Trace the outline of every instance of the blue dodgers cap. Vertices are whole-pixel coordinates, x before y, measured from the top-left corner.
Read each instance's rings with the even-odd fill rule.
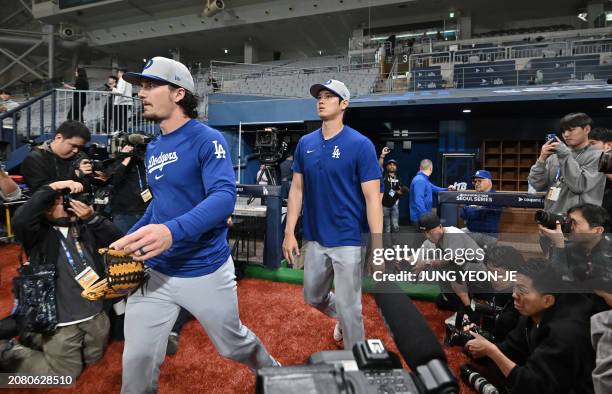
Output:
[[[490,172],[486,170],[477,170],[473,177],[474,178],[488,179],[491,180],[492,178],[492,176]]]
[[[317,99],[318,93],[322,90],[328,90],[335,94],[344,100],[350,101],[350,93],[348,89],[344,83],[337,80],[331,79],[322,84],[315,84],[310,87],[310,92],[313,97]]]
[[[385,166],[392,163],[396,165],[397,166],[398,166],[398,162],[394,159],[391,159],[387,161],[385,165]]]
[[[168,83],[181,87],[195,94],[195,85],[191,74],[185,65],[172,59],[158,56],[150,59],[146,63],[141,73],[128,72],[123,75],[123,79],[128,82],[134,84],[139,84],[142,78],[150,79]]]

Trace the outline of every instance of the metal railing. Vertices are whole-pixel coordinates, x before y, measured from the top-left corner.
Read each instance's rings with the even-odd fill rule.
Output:
[[[53,133],[62,122],[69,119],[81,121],[89,128],[92,134],[107,134],[119,131],[136,132],[151,134],[157,131],[154,122],[144,119],[140,98],[116,95],[103,91],[87,91],[63,89],[52,89],[35,98],[29,100],[10,111],[0,114],[0,124],[4,125],[0,139],[10,142],[12,151],[24,143],[23,139],[30,140],[47,133]]]

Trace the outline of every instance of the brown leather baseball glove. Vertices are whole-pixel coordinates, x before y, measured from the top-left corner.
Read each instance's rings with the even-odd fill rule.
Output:
[[[103,254],[106,267],[106,277],[86,289],[81,293],[82,297],[92,301],[119,297],[129,295],[141,286],[147,278],[143,261],[135,261],[131,254],[107,248],[97,250],[102,256]]]

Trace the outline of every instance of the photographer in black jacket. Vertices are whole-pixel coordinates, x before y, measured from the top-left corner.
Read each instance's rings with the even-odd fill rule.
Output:
[[[45,142],[40,146],[34,147],[21,164],[20,170],[29,189],[33,193],[42,186],[56,181],[69,180],[77,180],[80,174],[91,174],[93,169],[90,163],[83,162],[78,165],[77,172],[73,166],[73,161],[91,137],[89,129],[81,122],[74,120],[69,120],[62,123],[57,129],[53,139]]]
[[[595,363],[594,352],[590,344],[589,316],[591,309],[591,303],[587,298],[579,294],[559,294],[562,289],[561,282],[545,260],[529,260],[522,266],[518,275],[513,294],[515,307],[522,315],[516,328],[510,332],[503,342],[494,344],[476,333],[470,332],[475,338],[466,343],[465,349],[473,358],[488,357],[494,362],[506,379],[506,384],[512,393],[530,394],[593,393],[593,383],[591,376]]]
[[[146,174],[146,169],[144,161],[144,154],[146,147],[145,140],[143,137],[143,143],[133,145],[129,143],[121,148],[121,155],[126,156],[114,167],[112,177],[110,181],[113,187],[113,191],[111,199],[111,209],[114,223],[123,233],[127,233],[130,228],[142,217],[152,196],[149,191]],[[135,135],[131,135],[132,141],[136,139]]]
[[[104,265],[102,258],[97,252],[97,248],[106,247],[123,235],[109,220],[95,214],[91,206],[75,199],[83,199],[79,193],[84,189],[81,184],[70,180],[54,182],[40,187],[25,204],[16,211],[13,221],[16,237],[22,244],[29,258],[30,264],[55,264],[55,297],[58,323],[54,335],[43,335],[42,350],[29,349],[13,340],[4,343],[0,350],[0,367],[8,372],[18,372],[33,375],[69,375],[75,378],[79,376],[85,364],[95,363],[102,358],[109,331],[109,322],[101,301],[91,302],[81,297],[81,292],[95,281],[96,276],[104,277]]]

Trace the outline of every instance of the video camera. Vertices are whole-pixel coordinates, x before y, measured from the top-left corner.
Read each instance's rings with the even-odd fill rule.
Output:
[[[268,127],[261,130],[257,130],[255,140],[255,152],[259,161],[263,164],[273,165],[279,163],[286,155],[289,143],[287,139],[290,137],[281,137],[279,130],[275,127]]]
[[[263,368],[258,371],[256,393],[277,394],[302,393],[306,391],[306,387],[317,388],[316,392],[333,394],[342,393],[454,393],[456,382],[443,360],[434,359],[410,373],[402,369],[399,357],[385,348],[383,342],[378,339],[370,339],[355,344],[352,351],[324,351],[313,354],[309,360],[309,365],[298,366]]]
[[[313,354],[310,358],[308,365],[262,368],[257,373],[256,393],[285,394],[310,392],[323,393],[400,393],[453,394],[459,392],[457,381],[448,368],[446,356],[435,336],[412,301],[396,284],[379,282],[374,289],[374,297],[402,357],[413,372],[409,373],[402,369],[398,356],[386,350],[381,340],[371,339],[354,345],[352,351],[326,351]]]
[[[135,157],[144,160],[146,151],[147,144],[151,141],[151,137],[143,134],[134,133],[132,134],[121,132],[113,133],[110,143],[110,153],[112,157],[119,159],[123,159],[127,157]],[[124,147],[129,145],[135,147],[130,153],[120,152]]]

